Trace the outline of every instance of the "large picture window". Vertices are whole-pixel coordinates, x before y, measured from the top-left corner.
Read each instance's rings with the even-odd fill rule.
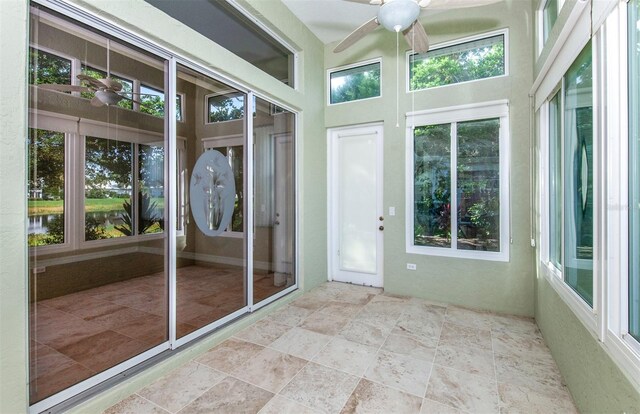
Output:
[[[508,260],[507,223],[508,186],[506,186],[508,174],[507,153],[508,109],[506,104],[489,104],[483,107],[458,108],[414,115],[416,126],[410,133],[407,158],[409,187],[408,214],[411,224],[407,234],[407,252],[499,260]],[[440,123],[439,119],[459,119],[459,121]]]
[[[459,40],[453,44],[433,47],[426,53],[409,55],[409,91],[419,90],[494,77],[508,74],[507,67],[507,31],[501,31],[501,33]]]

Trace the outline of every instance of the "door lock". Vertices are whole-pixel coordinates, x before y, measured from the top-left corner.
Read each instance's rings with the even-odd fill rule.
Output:
[[[384,221],[384,217],[382,216],[380,216],[379,219],[379,221]]]
[[[382,231],[384,230],[384,226],[379,226],[379,230]]]

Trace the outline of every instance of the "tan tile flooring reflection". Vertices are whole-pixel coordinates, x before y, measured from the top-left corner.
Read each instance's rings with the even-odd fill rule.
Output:
[[[128,359],[165,341],[167,337],[166,294],[165,279],[162,272],[39,302],[32,308],[30,377],[31,381],[31,403],[36,402]],[[232,268],[189,266],[178,269],[178,338],[245,306],[242,269]],[[285,287],[273,287],[273,278],[266,274],[256,274],[254,288],[257,297],[266,298]]]
[[[337,283],[328,283],[308,293],[107,410],[108,414],[131,413],[326,413],[577,413],[559,372],[533,320],[470,310],[408,298],[385,295],[380,290]]]

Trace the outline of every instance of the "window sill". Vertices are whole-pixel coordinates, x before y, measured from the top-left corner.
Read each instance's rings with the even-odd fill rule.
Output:
[[[449,257],[459,259],[467,259],[502,262],[509,262],[509,253],[507,249],[503,249],[503,251],[499,252],[475,251],[455,250],[451,248],[429,247],[425,247],[412,245],[408,245],[405,251],[409,254],[414,254],[445,257]]]

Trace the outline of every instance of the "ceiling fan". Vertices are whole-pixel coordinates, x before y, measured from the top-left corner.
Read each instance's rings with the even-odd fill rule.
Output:
[[[43,89],[64,92],[84,92],[93,93],[94,95],[90,102],[92,106],[100,107],[106,105],[114,105],[124,99],[140,104],[141,103],[127,96],[133,94],[133,92],[122,92],[122,84],[109,76],[101,79],[82,74],[76,76],[84,85],[41,84],[37,86]]]
[[[132,92],[122,92],[122,84],[110,76],[110,40],[107,39],[106,49],[107,51],[107,69],[105,78],[99,78],[81,74],[77,75],[77,79],[85,85],[48,84],[38,84],[38,88],[63,92],[84,92],[93,93],[94,97],[90,100],[90,104],[97,107],[115,105],[123,99],[139,104],[141,103],[133,99],[134,94],[139,96],[146,95]],[[126,96],[131,94],[131,97]]]
[[[376,17],[364,23],[350,34],[335,47],[334,53],[339,53],[351,46],[381,25],[391,32],[402,32],[406,40],[416,53],[426,53],[429,49],[429,39],[423,26],[419,23],[418,18],[422,10],[440,10],[482,6],[498,2],[503,0],[345,0],[354,2],[380,6]]]

